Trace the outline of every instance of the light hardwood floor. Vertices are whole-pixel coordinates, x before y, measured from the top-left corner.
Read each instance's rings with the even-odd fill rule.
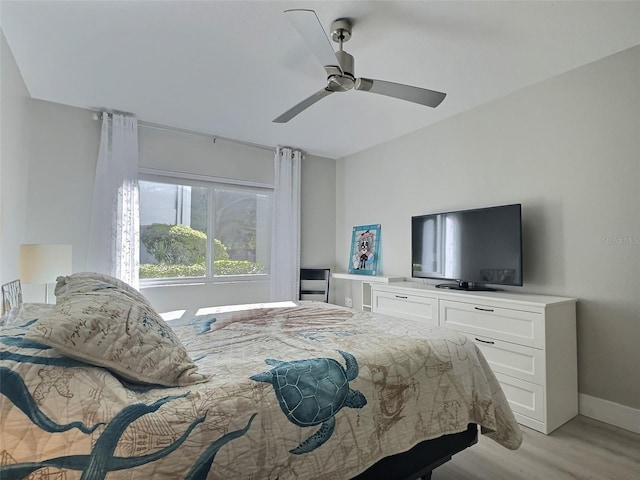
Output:
[[[447,463],[433,471],[432,480],[612,480],[640,480],[640,435],[579,415],[549,435],[545,435],[526,427],[522,427],[524,440],[522,446],[516,451],[507,450],[492,440],[481,435],[478,444],[457,454]]]

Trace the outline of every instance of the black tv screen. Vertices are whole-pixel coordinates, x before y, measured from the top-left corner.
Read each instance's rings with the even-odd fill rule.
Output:
[[[412,263],[412,276],[418,278],[438,279],[458,282],[451,284],[446,283],[437,286],[445,288],[468,289],[491,289],[483,286],[488,285],[523,286],[521,204],[513,204],[486,208],[429,214],[412,217],[411,231]]]

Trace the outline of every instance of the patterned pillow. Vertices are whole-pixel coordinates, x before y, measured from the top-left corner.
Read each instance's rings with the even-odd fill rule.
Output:
[[[87,292],[68,293],[58,298],[55,307],[31,326],[25,337],[50,346],[67,356],[92,364],[107,368],[133,382],[171,386],[182,386],[206,381],[208,376],[197,372],[197,367],[190,358],[185,348],[173,331],[147,302],[141,302],[133,298],[129,293],[115,286]]]
[[[57,281],[54,293],[57,298],[72,293],[84,293],[97,290],[103,288],[108,285],[116,287],[130,296],[134,299],[151,306],[147,299],[137,290],[125,282],[117,278],[104,274],[93,272],[81,272],[70,275],[57,277]]]

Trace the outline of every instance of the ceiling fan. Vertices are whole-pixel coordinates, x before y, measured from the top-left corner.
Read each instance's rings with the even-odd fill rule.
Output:
[[[352,23],[346,18],[341,18],[334,21],[331,26],[331,39],[339,45],[339,50],[335,52],[315,12],[307,9],[293,9],[284,11],[289,20],[298,31],[323,66],[327,74],[327,86],[299,103],[275,119],[273,123],[285,123],[323,98],[335,92],[344,92],[352,89],[379,94],[421,104],[430,107],[437,107],[445,97],[445,93],[397,83],[354,76],[354,57],[343,50],[343,43],[351,38]]]

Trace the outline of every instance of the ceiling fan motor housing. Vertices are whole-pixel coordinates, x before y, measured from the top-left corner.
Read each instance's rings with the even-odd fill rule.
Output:
[[[342,50],[335,53],[343,72],[341,75],[338,71],[329,73],[327,80],[328,84],[327,89],[334,92],[340,92],[347,91],[353,88],[355,84],[355,78],[353,74],[354,70],[354,57],[345,51]]]

